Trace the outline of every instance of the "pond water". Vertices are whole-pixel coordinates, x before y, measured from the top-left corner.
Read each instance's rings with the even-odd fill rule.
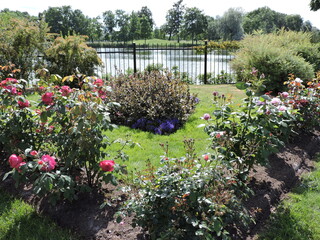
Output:
[[[197,54],[193,49],[187,48],[180,49],[174,48],[154,49],[148,48],[150,49],[137,48],[136,53],[136,64],[137,70],[143,71],[150,65],[154,64],[155,65],[160,64],[162,67],[171,71],[174,70],[184,73],[195,82],[199,82],[199,76],[205,72],[205,56],[202,54]],[[96,49],[104,64],[105,65],[97,70],[98,75],[110,75],[114,76],[121,72],[133,71],[134,67],[134,57],[133,50],[128,48],[102,48]],[[207,54],[207,74],[215,76],[223,71],[225,73],[232,73],[229,62],[234,57],[226,51],[214,51]]]

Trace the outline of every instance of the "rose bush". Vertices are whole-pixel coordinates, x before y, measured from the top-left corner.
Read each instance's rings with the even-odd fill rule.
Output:
[[[72,89],[68,86],[54,86],[40,87],[36,89],[41,97],[38,103],[33,103],[33,109],[30,108],[30,103],[24,95],[23,88],[19,85],[20,80],[7,79],[3,82],[0,89],[3,93],[1,97],[2,109],[1,107],[2,134],[7,134],[5,141],[1,138],[1,149],[11,156],[8,161],[12,169],[5,176],[5,179],[11,174],[18,184],[23,181],[32,183],[36,193],[40,195],[50,195],[53,203],[62,198],[72,200],[77,198],[77,192],[88,191],[93,188],[98,188],[103,182],[116,184],[116,179],[112,172],[125,172],[125,167],[116,164],[114,160],[103,160],[109,155],[102,150],[110,144],[108,138],[104,134],[104,130],[111,130],[114,126],[110,120],[109,108],[117,103],[111,103],[107,97],[110,88],[104,84],[103,80],[92,77],[84,77],[80,89]]]

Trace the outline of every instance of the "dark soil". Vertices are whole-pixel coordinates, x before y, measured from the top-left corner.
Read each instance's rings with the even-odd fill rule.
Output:
[[[33,204],[39,212],[50,217],[62,227],[72,229],[81,239],[90,240],[117,240],[148,239],[148,235],[143,232],[140,228],[131,228],[131,218],[123,219],[122,223],[117,223],[115,219],[115,215],[120,205],[127,197],[124,193],[110,186],[106,186],[106,192],[103,194],[93,193],[80,196],[79,200],[72,203],[68,203],[58,204],[54,207],[48,204],[46,199],[39,199],[32,194],[29,187],[25,186],[19,189],[12,188],[13,184],[12,180],[5,180],[0,186],[12,194],[20,196],[26,201]],[[311,170],[313,166],[312,160],[315,154],[320,151],[320,132],[316,131],[312,134],[300,134],[293,143],[288,144],[283,150],[276,154],[270,155],[270,162],[269,166],[256,166],[254,171],[252,171],[250,184],[255,194],[246,203],[247,208],[255,218],[256,224],[252,225],[249,232],[237,233],[234,239],[244,239],[251,240],[256,239],[256,235],[264,225],[270,214],[274,211],[277,204],[299,181],[301,174]],[[101,210],[100,206],[107,198],[110,204]]]

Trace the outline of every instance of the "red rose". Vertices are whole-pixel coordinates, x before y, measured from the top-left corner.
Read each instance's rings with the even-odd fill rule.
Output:
[[[15,155],[17,154],[12,154],[9,158],[9,163],[12,168],[17,168],[21,167],[18,165],[23,162],[23,158],[19,156]]]
[[[42,100],[44,104],[48,105],[52,105],[53,103],[53,97],[54,93],[52,92],[46,92],[46,93],[42,95]]]
[[[209,160],[209,156],[208,155],[204,155],[203,157],[205,161],[208,161]]]
[[[30,102],[27,100],[23,101],[25,102],[21,101],[18,101],[19,108],[22,109],[28,107],[30,107]]]
[[[114,160],[104,160],[100,162],[99,165],[103,171],[108,172],[110,172],[114,170],[114,166],[115,164]]]

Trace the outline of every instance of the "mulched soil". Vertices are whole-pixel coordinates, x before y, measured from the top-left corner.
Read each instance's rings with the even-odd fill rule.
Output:
[[[18,189],[12,188],[13,184],[12,180],[8,179],[0,183],[0,187],[4,188],[10,193],[21,197],[26,201],[34,205],[39,212],[50,217],[60,226],[71,229],[82,237],[78,239],[93,240],[128,240],[137,239],[141,240],[148,239],[148,235],[139,228],[132,228],[130,222],[130,218],[123,219],[122,223],[117,223],[115,219],[115,215],[120,205],[127,197],[127,195],[111,186],[106,186],[106,192],[104,195],[96,193],[87,194],[79,197],[78,201],[71,203],[66,202],[52,206],[47,203],[46,199],[40,199],[34,196],[28,186],[24,186]],[[315,131],[311,134],[299,134],[295,140],[284,148],[277,154],[273,154],[269,157],[270,162],[269,166],[256,166],[254,170],[251,174],[251,180],[250,184],[255,194],[246,202],[246,207],[255,218],[256,224],[251,225],[249,231],[239,232],[233,236],[233,239],[240,239],[255,240],[257,234],[264,225],[270,214],[274,211],[276,206],[299,181],[300,174],[312,170],[313,166],[312,160],[316,153],[320,151],[320,131]],[[109,205],[102,209],[99,208],[105,199],[109,199]]]

